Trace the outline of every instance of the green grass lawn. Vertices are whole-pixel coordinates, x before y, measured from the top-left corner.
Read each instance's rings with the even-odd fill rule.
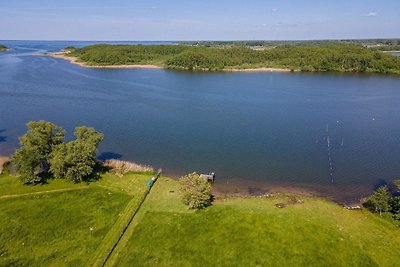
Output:
[[[347,210],[331,202],[315,198],[295,197],[298,203],[289,195],[280,195],[272,197],[260,197],[217,199],[212,207],[199,211],[188,210],[181,201],[178,182],[161,176],[139,210],[139,204],[147,189],[145,182],[150,178],[151,174],[129,174],[121,178],[109,173],[103,175],[99,181],[88,184],[73,184],[60,180],[50,180],[48,185],[24,186],[13,177],[0,175],[0,266],[101,266],[109,253],[113,251],[105,266],[352,266],[398,266],[400,259],[400,229],[384,219],[367,211]],[[286,203],[286,208],[276,208],[276,203]],[[131,219],[137,209],[137,215]]]
[[[44,185],[29,186],[23,185],[14,177],[0,174],[0,266],[14,266],[18,265],[35,266],[82,266],[95,255],[101,245],[112,229],[118,228],[120,220],[124,218],[124,213],[128,203],[135,203],[141,199],[146,188],[145,183],[151,175],[129,174],[121,178],[111,174],[105,174],[99,181],[89,184],[74,184],[61,180],[50,180],[48,184]]]
[[[308,198],[301,198],[305,203],[289,205],[281,209],[275,207],[276,203],[287,203],[292,199],[288,196],[281,196],[266,198],[238,198],[219,200],[211,207],[198,212],[188,211],[180,201],[175,182],[166,179],[162,179],[156,183],[155,187],[144,204],[140,220],[129,229],[127,237],[121,243],[114,258],[110,261],[108,265],[123,266],[325,266],[398,266],[400,259],[400,230],[390,223],[366,211],[351,211],[324,200]]]
[[[50,265],[56,265],[75,266],[84,264],[88,258],[95,250],[113,224],[125,205],[131,199],[128,195],[112,192],[108,190],[99,188],[90,188],[86,189],[57,193],[50,193],[41,195],[27,196],[16,199],[0,200],[1,231],[0,236],[0,266],[17,265],[37,266]]]
[[[20,181],[15,177],[2,174],[4,175],[0,175],[0,200],[2,197],[23,194],[28,194],[38,192],[57,190],[70,189],[76,189],[88,186],[85,184],[74,184],[70,182],[64,180],[58,179],[52,180],[47,184],[42,184],[44,185],[39,184],[34,186],[30,185],[22,185]]]

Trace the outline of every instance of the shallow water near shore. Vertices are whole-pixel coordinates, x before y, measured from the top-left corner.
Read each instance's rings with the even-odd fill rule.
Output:
[[[177,177],[188,172],[217,172],[217,188],[222,192],[236,192],[241,190],[250,193],[267,192],[273,188],[301,188],[338,201],[352,201],[368,194],[377,186],[391,181],[400,177],[400,77],[367,74],[307,73],[235,73],[183,72],[154,69],[93,69],[81,68],[60,59],[32,56],[32,54],[57,51],[69,45],[81,46],[89,44],[84,42],[44,42],[0,41],[12,50],[0,54],[0,155],[10,155],[18,145],[18,137],[26,131],[25,123],[31,120],[48,120],[64,127],[68,132],[68,139],[72,138],[73,127],[81,125],[92,126],[105,134],[105,139],[99,149],[100,158],[119,158],[152,165],[156,168],[162,168],[166,174]]]

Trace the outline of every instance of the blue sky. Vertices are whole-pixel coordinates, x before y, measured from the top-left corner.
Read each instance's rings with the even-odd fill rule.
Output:
[[[0,39],[51,40],[247,40],[256,39],[269,40],[371,38],[400,38],[400,0],[338,0],[334,1],[308,0],[276,0],[268,1],[204,0],[200,1],[182,0],[159,1],[153,0],[130,1],[126,0],[70,0],[66,1],[52,0],[3,0],[0,9]]]

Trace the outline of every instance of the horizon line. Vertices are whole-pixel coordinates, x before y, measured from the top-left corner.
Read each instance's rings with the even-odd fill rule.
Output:
[[[370,37],[368,38],[334,38],[312,39],[209,39],[197,40],[193,39],[181,40],[107,40],[103,39],[95,40],[90,40],[84,39],[86,40],[60,39],[0,39],[0,41],[42,41],[65,42],[230,42],[253,41],[258,41],[275,42],[298,41],[341,41],[364,40],[400,40],[400,37]]]

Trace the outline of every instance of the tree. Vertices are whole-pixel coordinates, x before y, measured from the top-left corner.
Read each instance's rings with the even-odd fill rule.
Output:
[[[12,159],[12,161],[23,182],[28,183],[36,181],[40,181],[43,179],[38,174],[49,171],[51,154],[55,146],[59,145],[62,141],[64,137],[64,130],[52,123],[44,121],[32,121],[27,123],[28,131],[20,139],[21,148],[17,149]]]
[[[381,186],[369,197],[367,201],[364,205],[371,211],[377,213],[379,212],[380,215],[382,215],[382,212],[388,212],[390,207],[389,202],[390,198],[390,194],[386,186]]]
[[[103,134],[98,132],[93,128],[82,126],[75,129],[76,140],[60,144],[55,148],[52,154],[51,165],[50,170],[56,178],[64,178],[77,183],[87,180],[93,173],[96,163],[96,150],[99,144],[103,139]]]
[[[393,218],[397,220],[400,220],[400,197],[392,197],[390,200],[389,205],[390,203],[390,211],[393,215]]]
[[[180,178],[179,183],[180,181],[182,197],[184,203],[189,206],[190,209],[201,209],[211,205],[212,198],[211,191],[211,184],[205,179],[194,172],[195,173],[188,174]]]
[[[400,190],[400,179],[393,181],[393,184],[398,188],[396,189]]]

